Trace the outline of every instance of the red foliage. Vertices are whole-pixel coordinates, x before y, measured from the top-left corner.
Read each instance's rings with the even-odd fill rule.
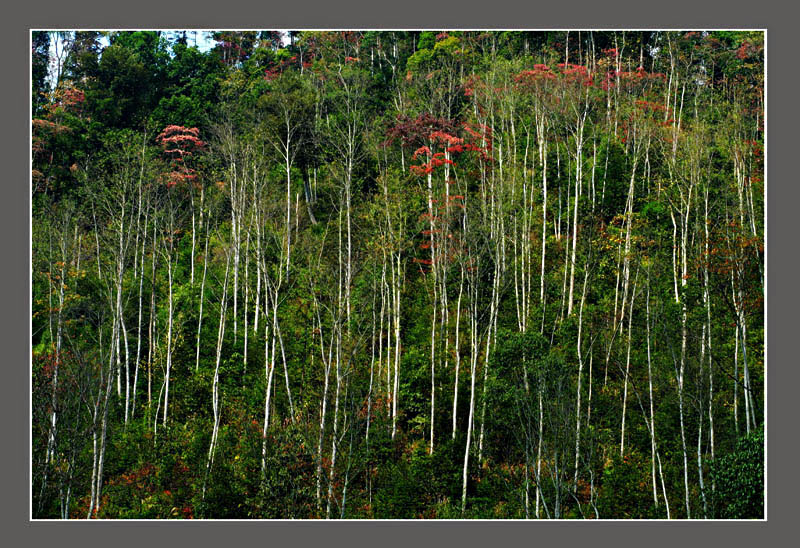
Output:
[[[84,91],[74,87],[59,87],[54,91],[53,102],[45,108],[51,116],[59,111],[65,111],[80,114],[85,100],[85,96]]]
[[[85,102],[85,95],[83,91],[79,89],[75,88],[66,88],[63,92],[60,103],[66,106],[74,106],[81,103]]]
[[[536,85],[537,83],[549,80],[553,80],[557,77],[550,70],[548,66],[544,64],[535,64],[532,70],[522,71],[513,78],[520,85],[526,87],[531,87]]]
[[[663,112],[667,110],[667,107],[660,103],[652,102],[644,100],[636,100],[635,103],[642,111]]]
[[[423,176],[429,174],[433,172],[433,167],[428,166],[427,164],[424,164],[420,166],[414,165],[410,166],[410,170],[416,175]]]
[[[68,127],[43,119],[33,119],[32,123],[34,131],[48,131],[52,132],[56,134],[65,132],[70,131]]]
[[[563,74],[566,76],[580,77],[584,77],[588,75],[588,70],[585,66],[581,65],[569,64],[559,64],[558,67],[563,67]]]
[[[198,177],[196,172],[185,163],[195,154],[206,148],[206,143],[199,139],[199,130],[195,127],[191,128],[175,125],[169,125],[157,136],[156,140],[162,147],[165,153],[171,160],[172,170],[166,177],[166,184],[169,189],[180,184],[195,183]]]
[[[430,134],[430,140],[452,145],[457,145],[463,143],[463,139],[454,136],[448,133],[441,131],[435,131]]]
[[[176,125],[169,125],[158,135],[156,139],[164,148],[166,154],[177,154],[182,157],[183,155],[191,156],[193,151],[204,149],[207,144],[199,139],[199,132],[198,128],[188,128]],[[172,149],[166,147],[173,145],[176,147]]]
[[[752,44],[747,41],[743,41],[740,47],[736,51],[736,57],[741,60],[745,60],[752,57],[756,56],[759,52],[763,50],[763,45]]]
[[[438,131],[453,135],[456,131],[456,127],[453,121],[436,118],[427,113],[413,118],[403,115],[398,115],[396,124],[387,130],[387,140],[389,144],[399,139],[402,146],[406,147],[419,146],[427,144],[432,134]]]
[[[429,156],[431,153],[430,147],[426,146],[422,146],[415,151],[412,157],[412,159],[416,160],[419,155],[424,154]]]

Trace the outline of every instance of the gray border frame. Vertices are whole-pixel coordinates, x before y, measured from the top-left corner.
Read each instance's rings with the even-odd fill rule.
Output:
[[[325,3],[307,0],[302,4],[262,4],[256,7],[237,1],[196,0],[190,5],[142,0],[119,6],[97,0],[77,3],[42,1],[7,7],[2,30],[11,49],[8,83],[1,88],[8,122],[0,136],[12,175],[7,176],[0,223],[6,267],[0,270],[5,303],[1,330],[8,354],[3,396],[0,401],[6,450],[0,453],[6,480],[0,508],[6,541],[22,544],[81,545],[105,544],[140,545],[145,540],[218,546],[221,542],[283,544],[376,543],[396,545],[422,540],[452,544],[573,543],[653,544],[674,546],[676,542],[769,545],[793,538],[790,517],[797,479],[789,472],[797,451],[791,390],[797,385],[797,369],[791,359],[792,314],[798,298],[789,283],[799,261],[792,255],[797,215],[789,209],[799,202],[789,163],[797,112],[790,103],[797,91],[795,51],[797,8],[761,0],[758,4],[737,0],[702,5],[692,0],[672,0],[667,4],[645,4],[640,1],[537,4],[498,0],[489,3],[472,0],[439,4],[410,0],[379,6],[365,0]],[[20,135],[29,135],[29,28],[251,28],[262,22],[265,28],[647,28],[768,28],[768,172],[777,183],[768,186],[768,282],[768,343],[773,365],[768,407],[772,407],[769,470],[769,522],[603,522],[599,523],[451,522],[360,522],[356,523],[216,522],[178,524],[170,522],[92,523],[29,522],[29,454],[28,450],[29,382],[30,255],[29,142]]]

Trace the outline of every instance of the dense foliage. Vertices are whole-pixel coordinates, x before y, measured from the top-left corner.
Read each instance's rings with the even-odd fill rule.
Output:
[[[32,416],[32,513],[40,518],[763,518],[764,392],[764,78],[762,32],[292,32],[285,38],[275,31],[210,33],[214,48],[197,48],[197,32],[33,32],[32,48]]]

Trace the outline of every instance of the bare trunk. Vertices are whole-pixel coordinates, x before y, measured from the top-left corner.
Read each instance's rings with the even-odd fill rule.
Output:
[[[164,408],[163,421],[163,425],[166,426],[168,415],[168,404],[171,368],[172,346],[173,311],[173,284],[172,261],[172,243],[170,239],[168,254],[166,258],[167,260],[168,284],[168,317],[167,340],[166,361],[165,384]]]
[[[459,295],[456,310],[455,339],[455,361],[454,384],[454,393],[452,417],[452,439],[455,439],[457,428],[458,395],[459,383],[460,357],[460,328],[461,304],[464,282],[464,267],[462,264],[461,269],[461,276],[459,288]]]
[[[588,280],[588,264],[584,274],[584,279],[582,295],[579,307],[578,328],[577,340],[578,372],[576,399],[576,431],[575,454],[575,460],[573,484],[575,489],[577,486],[581,433],[581,392],[583,364],[582,347],[582,326],[583,312],[586,296]]]
[[[624,390],[622,412],[621,431],[620,456],[624,457],[625,431],[625,426],[627,403],[627,399],[630,370],[630,354],[632,338],[633,305],[635,300],[636,281],[635,279],[630,304],[630,308],[628,320],[629,325],[628,330],[626,364],[624,379]]]
[[[212,385],[212,408],[214,420],[211,439],[207,458],[206,467],[202,489],[202,498],[204,501],[207,486],[208,478],[212,468],[214,459],[220,420],[219,383],[219,372],[225,329],[225,317],[227,306],[227,293],[230,262],[230,255],[228,255],[226,263],[226,269],[220,306],[220,314],[216,355],[215,370]]]
[[[206,235],[206,240],[204,248],[203,267],[203,271],[200,290],[200,300],[198,316],[198,323],[196,339],[196,358],[195,371],[199,371],[200,347],[201,331],[202,325],[205,290],[205,284],[207,271],[208,257],[208,245],[210,238],[209,230],[207,226]]]
[[[478,352],[477,313],[477,287],[475,287],[475,280],[473,277],[470,290],[471,294],[470,313],[471,333],[471,349],[470,356],[471,366],[469,415],[467,425],[467,436],[465,446],[465,450],[462,477],[462,503],[461,514],[464,515],[466,505],[469,458],[470,448],[472,440],[474,409],[475,409],[475,387],[477,363]]]

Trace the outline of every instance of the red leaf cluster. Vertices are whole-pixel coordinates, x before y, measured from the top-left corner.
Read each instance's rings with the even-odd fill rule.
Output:
[[[170,153],[176,153],[180,155],[191,155],[192,151],[199,150],[205,148],[206,143],[199,139],[199,130],[195,127],[191,128],[175,125],[169,125],[157,136],[156,140],[165,148],[165,152]],[[170,144],[174,144],[176,148],[172,149],[166,149]]]
[[[416,160],[419,155],[424,154],[428,156],[431,154],[431,149],[427,146],[422,146],[415,151],[412,157],[412,159]]]
[[[387,130],[387,144],[390,144],[399,139],[402,146],[406,147],[419,146],[427,144],[432,134],[438,131],[450,134],[456,133],[456,126],[453,121],[438,118],[426,113],[413,118],[403,115],[398,115],[396,124]]]
[[[189,128],[177,125],[169,125],[157,136],[156,140],[162,147],[165,153],[171,160],[172,170],[167,176],[166,187],[171,188],[177,185],[196,182],[198,176],[195,170],[189,167],[186,162],[196,153],[205,149],[207,144],[199,138],[199,129],[195,127]]]
[[[430,139],[435,142],[444,143],[450,145],[457,145],[463,143],[463,139],[454,136],[448,133],[441,131],[435,131],[430,134]]]

